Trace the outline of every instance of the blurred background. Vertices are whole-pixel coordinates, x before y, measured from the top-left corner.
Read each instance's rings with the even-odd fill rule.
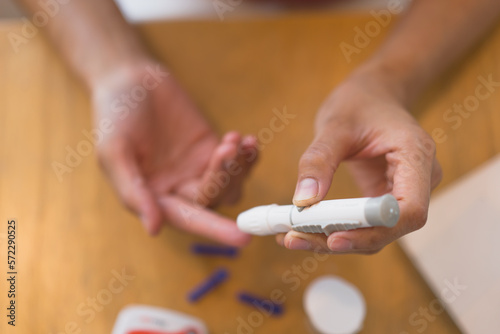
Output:
[[[218,17],[213,7],[212,1],[208,0],[185,0],[181,1],[173,0],[145,0],[141,1],[133,0],[116,0],[128,20],[136,22],[169,19],[212,17]],[[321,5],[318,9],[325,10],[355,10],[366,11],[370,9],[383,8],[386,4],[387,0],[355,0],[341,1],[328,2]],[[267,15],[273,13],[278,13],[283,9],[283,5],[278,4],[260,3],[257,1],[250,2],[246,1],[235,10],[234,14],[239,15],[256,15],[254,14]],[[5,18],[15,18],[21,16],[22,14],[17,5],[11,0],[2,0],[0,3],[0,17]]]
[[[448,109],[473,95],[481,78],[500,78],[500,25],[495,28],[457,64],[431,85],[412,111],[427,133],[441,128],[446,139],[437,145],[437,154],[444,171],[444,180],[433,195],[429,222],[424,229],[372,256],[330,256],[300,277],[298,289],[292,291],[282,277],[296,268],[306,268],[313,258],[309,252],[291,252],[276,245],[273,237],[257,238],[234,259],[199,257],[190,252],[191,245],[208,241],[167,227],[156,239],[147,236],[137,218],[125,210],[102,173],[94,154],[90,154],[60,183],[51,166],[54,161],[65,161],[68,147],[75,147],[85,139],[81,130],[92,129],[89,93],[68,69],[42,33],[30,39],[17,54],[8,42],[8,33],[22,31],[22,13],[10,0],[0,0],[0,220],[16,218],[19,225],[19,324],[15,329],[0,323],[0,333],[110,333],[119,312],[129,304],[145,304],[179,311],[204,319],[212,333],[237,333],[242,319],[247,320],[255,310],[234,300],[234,293],[243,289],[268,298],[275,288],[283,289],[286,299],[284,316],[267,319],[247,333],[315,333],[302,307],[303,292],[313,279],[322,275],[338,275],[358,287],[366,300],[367,314],[362,333],[418,334],[497,333],[500,290],[497,283],[500,277],[495,238],[500,232],[498,223],[500,159],[500,91],[495,91],[455,130],[442,116]],[[329,92],[375,51],[388,34],[397,17],[349,63],[339,49],[341,42],[352,43],[355,29],[376,21],[370,11],[387,8],[388,0],[341,0],[300,7],[244,1],[221,22],[210,0],[122,0],[117,2],[128,20],[136,24],[139,33],[155,56],[166,63],[220,134],[235,128],[243,133],[256,133],[268,127],[276,112],[285,110],[297,116],[281,132],[275,133],[262,151],[262,158],[248,182],[243,200],[234,207],[223,207],[219,211],[233,219],[241,212],[253,206],[272,203],[288,204],[295,187],[298,160],[311,140],[315,112]],[[188,303],[185,294],[221,265],[232,273],[228,283],[198,303]],[[338,169],[328,199],[361,196],[346,168]],[[105,300],[110,282],[125,271],[131,278],[120,292]],[[6,307],[5,280],[0,276],[0,308]],[[0,231],[1,243],[0,258],[5,258],[5,231]],[[453,301],[443,291],[455,291]],[[90,312],[94,300],[102,301]]]

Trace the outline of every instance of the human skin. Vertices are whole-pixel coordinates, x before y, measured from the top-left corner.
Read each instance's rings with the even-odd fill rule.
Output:
[[[401,216],[395,228],[377,227],[332,233],[329,237],[318,234],[306,234],[293,231],[277,236],[277,243],[291,249],[313,250],[331,253],[353,253],[370,254],[378,252],[386,245],[404,235],[420,228],[426,223],[431,190],[437,186],[441,178],[441,169],[435,157],[435,145],[432,139],[418,124],[408,111],[412,102],[430,82],[434,78],[445,70],[479,40],[497,22],[500,12],[500,2],[492,0],[415,0],[392,33],[374,55],[357,69],[326,98],[317,115],[314,140],[301,158],[299,165],[298,181],[293,201],[296,206],[309,206],[325,198],[330,187],[334,173],[341,162],[345,162],[364,196],[376,196],[391,192],[398,201]]]
[[[132,27],[127,24],[113,1],[97,0],[73,0],[61,6],[58,14],[51,18],[45,30],[50,39],[73,71],[83,80],[91,95],[96,127],[103,120],[112,122],[114,128],[97,147],[99,161],[121,201],[140,218],[147,232],[153,235],[158,233],[164,223],[194,233],[234,246],[245,246],[250,240],[250,235],[241,232],[233,221],[214,212],[210,209],[219,204],[230,204],[239,199],[243,182],[257,159],[257,142],[255,136],[243,136],[235,131],[230,131],[220,139],[189,97],[172,76],[168,74],[168,68],[156,60],[146,49]],[[29,13],[41,10],[39,1],[24,0],[20,1]],[[148,95],[143,99],[133,99],[134,91],[144,88]],[[219,175],[230,176],[229,181],[221,183]],[[213,185],[221,185],[214,192]]]
[[[334,233],[328,237],[317,234],[305,234],[293,231],[277,236],[277,243],[291,249],[306,249],[334,253],[374,253],[403,235],[422,227],[426,223],[430,192],[441,180],[441,170],[436,160],[434,143],[409,112],[411,103],[429,83],[477,42],[494,24],[500,14],[500,2],[493,0],[415,0],[392,33],[377,52],[356,70],[328,96],[317,114],[314,139],[300,160],[297,186],[293,201],[296,206],[310,206],[326,197],[336,170],[341,162],[346,163],[364,194],[369,197],[391,192],[397,199],[402,213],[397,226],[391,229],[380,227]],[[50,20],[46,28],[47,34],[72,69],[86,84],[92,96],[95,122],[109,117],[117,127],[98,147],[99,160],[122,202],[140,217],[147,231],[156,234],[165,221],[172,225],[231,245],[242,246],[249,242],[249,236],[239,231],[232,220],[213,213],[209,208],[221,203],[230,203],[237,199],[244,179],[256,161],[256,138],[232,132],[219,139],[194,104],[172,76],[165,78],[125,119],[118,119],[112,108],[113,101],[127,94],[143,80],[158,63],[149,53],[111,0],[74,0],[61,7],[60,13]],[[241,166],[241,172],[215,196],[199,201],[201,192],[217,172],[224,172],[231,164]],[[41,10],[38,0],[19,0],[29,12]]]

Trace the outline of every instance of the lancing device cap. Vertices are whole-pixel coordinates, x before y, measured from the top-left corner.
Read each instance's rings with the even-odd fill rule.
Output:
[[[294,205],[285,205],[281,206],[276,204],[268,205],[255,207],[240,214],[237,218],[238,227],[243,231],[255,235],[269,235],[279,233],[285,233],[291,230],[290,219],[290,212]]]
[[[394,196],[388,194],[378,197],[371,198],[366,202],[364,210],[365,216],[367,221],[370,221],[373,225],[391,227],[395,226],[399,219],[400,212],[399,207],[397,201]]]
[[[272,205],[258,206],[248,210],[240,214],[237,218],[237,224],[241,230],[247,233],[250,233],[254,235],[266,235],[273,234],[267,223],[267,215],[271,208],[277,206],[276,203]]]

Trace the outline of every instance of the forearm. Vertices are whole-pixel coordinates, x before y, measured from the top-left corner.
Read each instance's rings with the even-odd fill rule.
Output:
[[[362,65],[357,72],[376,72],[375,80],[383,80],[404,104],[409,104],[426,86],[432,80],[456,61],[494,25],[500,15],[500,0],[414,0],[412,6],[404,16],[386,41],[374,56]]]
[[[46,26],[46,32],[56,47],[70,66],[84,81],[90,87],[114,70],[148,59],[147,53],[135,32],[127,23],[112,0],[71,0],[66,4],[62,4],[58,13],[51,18]],[[34,13],[41,10],[40,0],[18,0],[28,12]]]

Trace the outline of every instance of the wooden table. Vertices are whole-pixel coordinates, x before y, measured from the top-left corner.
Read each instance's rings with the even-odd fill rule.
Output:
[[[189,251],[190,244],[201,239],[167,228],[155,239],[146,235],[136,218],[122,208],[99,169],[93,155],[85,156],[81,164],[59,182],[51,166],[53,161],[64,161],[67,146],[74,148],[84,137],[81,130],[91,130],[88,94],[69,72],[40,33],[14,53],[6,37],[9,31],[20,31],[20,22],[3,22],[0,27],[0,169],[1,268],[0,305],[2,312],[0,333],[81,333],[109,333],[120,309],[129,304],[146,304],[179,310],[203,318],[212,333],[238,333],[239,323],[250,320],[252,333],[313,333],[302,307],[302,293],[312,278],[326,274],[339,275],[359,287],[367,301],[367,315],[363,333],[416,333],[417,326],[409,322],[411,315],[430,304],[435,297],[396,243],[374,256],[333,256],[318,261],[311,253],[285,250],[276,245],[272,237],[258,238],[235,259],[194,257]],[[219,132],[236,129],[245,133],[257,133],[269,125],[274,109],[286,109],[297,116],[264,147],[260,164],[249,181],[245,198],[238,206],[220,210],[231,217],[252,206],[271,202],[290,203],[295,185],[298,159],[312,138],[312,122],[316,110],[329,91],[376,48],[384,38],[386,29],[348,63],[338,48],[341,41],[352,43],[354,26],[362,27],[373,18],[360,14],[309,13],[285,15],[273,19],[215,22],[201,21],[148,24],[139,28],[156,55],[165,60]],[[475,91],[478,76],[499,78],[500,29],[496,30],[477,49],[432,87],[414,112],[426,129],[442,128],[448,139],[438,145],[438,155],[444,170],[443,187],[500,151],[500,94],[496,91],[455,131],[443,118],[443,113],[455,103],[460,103]],[[17,327],[6,327],[6,223],[9,218],[18,219],[18,272]],[[282,290],[286,299],[284,317],[272,318],[255,315],[255,310],[237,302],[234,294],[243,289],[268,298],[274,289]],[[186,302],[186,292],[220,266],[227,267],[232,276],[228,282],[196,304]],[[346,171],[342,167],[336,175],[329,198],[359,195]],[[445,313],[428,322],[428,333],[457,333],[458,329]],[[115,280],[123,270],[129,277]],[[299,266],[301,274],[291,272]]]

